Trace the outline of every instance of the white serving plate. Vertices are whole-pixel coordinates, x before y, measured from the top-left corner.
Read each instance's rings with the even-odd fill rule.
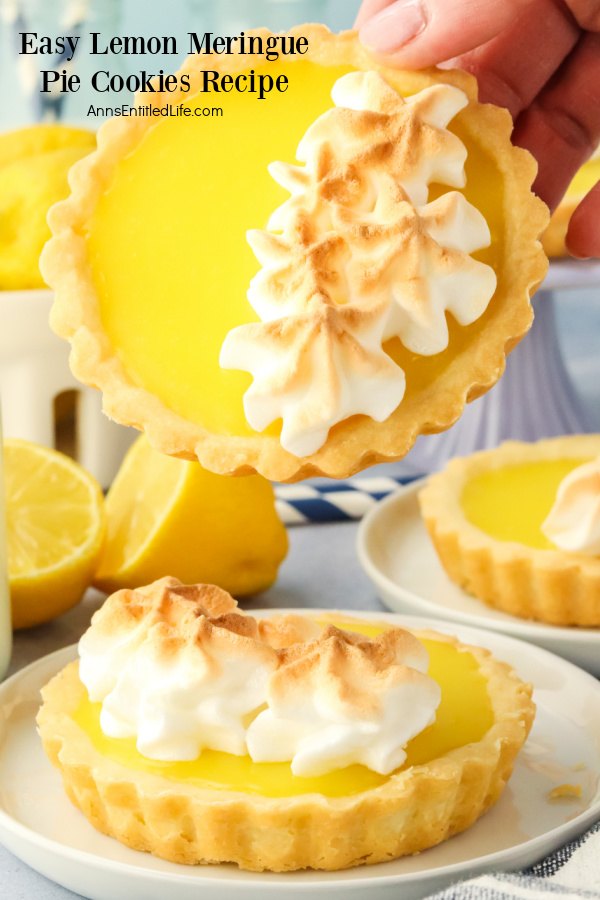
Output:
[[[423,484],[422,480],[401,489],[377,504],[362,521],[358,532],[357,547],[360,562],[385,604],[394,611],[412,614],[440,617],[450,621],[501,632],[535,644],[561,656],[600,677],[600,629],[554,626],[515,617],[489,607],[468,594],[448,578],[439,560],[420,514],[417,495]]]
[[[227,865],[193,868],[176,865],[129,849],[96,832],[64,796],[59,776],[43,754],[34,724],[41,686],[76,655],[74,646],[44,657],[0,686],[0,841],[24,862],[65,887],[95,900],[196,900],[200,896],[209,900],[287,900],[302,894],[318,900],[340,896],[415,899],[476,872],[524,868],[577,835],[600,816],[600,685],[584,672],[542,650],[497,634],[427,619],[389,614],[348,612],[342,615],[415,627],[433,627],[488,648],[515,667],[521,676],[534,684],[538,712],[532,733],[518,760],[513,776],[499,803],[468,831],[422,854],[380,865],[329,873],[307,871],[287,874],[249,873]],[[548,791],[565,782],[581,784],[582,798],[559,803],[549,802]],[[320,611],[302,610],[303,614],[318,615]],[[258,615],[272,615],[274,611],[264,611]]]

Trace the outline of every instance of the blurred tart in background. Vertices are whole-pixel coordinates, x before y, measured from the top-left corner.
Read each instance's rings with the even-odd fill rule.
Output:
[[[43,247],[50,236],[50,230],[46,220],[49,208],[69,194],[67,174],[72,165],[95,148],[95,134],[88,130],[55,124],[49,125],[40,124],[0,134],[0,290],[21,290],[41,288],[46,286],[39,270],[39,258]]]
[[[600,627],[600,435],[577,435],[544,440],[534,443],[508,442],[495,449],[452,460],[445,470],[430,477],[419,495],[421,512],[434,545],[448,576],[469,593],[493,607],[516,616],[564,626]]]

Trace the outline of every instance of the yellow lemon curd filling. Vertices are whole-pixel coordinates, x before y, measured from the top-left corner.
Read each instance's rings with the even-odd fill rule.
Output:
[[[103,734],[99,722],[101,706],[84,699],[74,714],[74,720],[87,734],[95,748],[104,756],[128,768],[153,774],[207,789],[247,792],[272,797],[284,797],[315,793],[331,797],[349,796],[381,785],[392,776],[382,776],[359,764],[316,777],[309,778],[292,775],[290,763],[255,763],[247,756],[237,756],[218,751],[204,750],[198,759],[188,762],[158,762],[145,758],[136,750],[135,739],[112,739]],[[456,748],[480,740],[492,725],[494,719],[486,682],[473,655],[450,644],[433,640],[422,640],[430,656],[429,675],[441,685],[442,697],[434,723],[408,743],[406,763],[398,771],[430,761]],[[387,628],[383,625],[335,621],[336,626],[374,636]]]
[[[289,60],[254,67],[258,74],[289,76],[288,92],[271,94],[262,102],[242,93],[201,94],[183,101],[186,107],[220,106],[223,116],[162,118],[150,127],[130,153],[119,162],[84,231],[104,328],[130,380],[158,397],[167,408],[214,433],[244,436],[254,434],[244,417],[242,398],[252,379],[247,373],[219,368],[219,353],[225,336],[234,326],[258,320],[246,297],[250,282],[260,267],[245,238],[248,228],[265,228],[270,214],[290,196],[268,175],[267,164],[277,160],[293,163],[298,143],[311,123],[334,104],[330,95],[333,83],[350,69]],[[492,234],[492,246],[473,255],[497,269],[503,251],[502,176],[490,155],[464,128],[461,113],[448,126],[468,146],[466,197],[484,214]],[[398,339],[391,340],[384,349],[404,368],[408,378],[407,396],[436,380],[454,357],[480,331],[493,309],[493,299],[487,312],[473,326],[461,327],[450,317],[450,348],[434,357],[418,357],[403,348]],[[430,201],[449,190],[447,186],[431,185]],[[279,434],[281,423],[276,421],[265,433]],[[385,75],[393,85],[394,74]]]
[[[514,541],[536,549],[557,549],[541,530],[541,526],[553,506],[560,482],[574,469],[589,460],[572,459],[543,460],[502,467],[481,473],[468,481],[463,490],[461,503],[464,514],[471,523],[492,537],[502,541]]]
[[[577,197],[587,193],[596,183],[600,178],[600,158],[593,158],[584,164],[575,175],[566,192],[566,197]]]

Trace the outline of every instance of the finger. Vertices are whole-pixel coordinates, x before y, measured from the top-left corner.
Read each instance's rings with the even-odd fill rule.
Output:
[[[576,47],[547,86],[517,120],[513,137],[514,142],[528,149],[538,161],[539,169],[533,189],[552,209],[558,204],[576,171],[591,154],[600,140],[600,35],[588,33],[582,37]]]
[[[590,31],[600,31],[600,0],[564,0],[571,13],[579,25],[583,28]]]
[[[596,257],[600,257],[600,181],[595,186],[587,195],[575,211],[570,221],[566,239],[567,248],[570,254],[580,259]]]
[[[414,68],[429,66],[466,52],[493,38],[505,28],[530,4],[532,0],[464,0],[455,3],[445,0],[396,0],[366,20],[360,29],[360,39],[370,49],[377,54],[388,57],[387,61],[399,66]]]
[[[556,5],[552,0],[534,0],[513,23],[496,37],[471,52],[448,61],[447,65],[470,71],[478,79],[480,100],[508,108],[514,118],[531,103],[575,46],[581,32],[564,5]],[[530,48],[535,35],[535,52]]]
[[[387,6],[390,6],[395,0],[363,0],[356,19],[354,28],[358,29],[369,19],[371,18]]]

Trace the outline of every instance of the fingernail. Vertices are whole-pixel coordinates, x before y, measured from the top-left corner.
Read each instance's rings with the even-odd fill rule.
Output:
[[[391,53],[398,50],[412,40],[424,30],[427,24],[427,14],[423,0],[396,0],[392,5],[379,12],[365,23],[359,33],[361,42],[370,49],[376,52],[384,54]]]

